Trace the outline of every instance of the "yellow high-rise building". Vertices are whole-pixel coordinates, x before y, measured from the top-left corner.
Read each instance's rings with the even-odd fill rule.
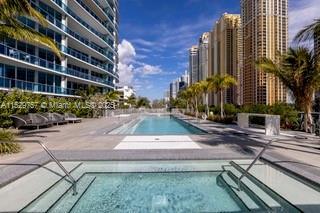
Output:
[[[242,35],[243,43],[243,100],[244,104],[254,104],[258,103],[263,104],[272,104],[278,102],[285,102],[287,94],[286,89],[280,80],[271,74],[267,74],[256,68],[256,61],[262,57],[267,57],[275,61],[277,60],[278,55],[287,51],[288,43],[288,0],[265,0],[261,1],[245,0],[241,0],[241,14],[243,37]]]
[[[209,49],[209,67],[211,71],[210,74],[213,75],[217,74],[224,75],[228,74],[234,77],[238,81],[237,85],[227,89],[224,95],[224,103],[230,103],[238,105],[241,104],[241,74],[240,70],[241,53],[242,52],[240,34],[239,34],[241,27],[240,15],[236,14],[230,14],[225,13],[221,17],[215,24],[210,36]],[[210,102],[215,105],[219,105],[220,101],[220,95],[214,94]]]

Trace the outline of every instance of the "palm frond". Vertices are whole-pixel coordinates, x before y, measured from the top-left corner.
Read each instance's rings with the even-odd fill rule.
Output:
[[[61,55],[60,51],[57,47],[52,39],[30,28],[28,28],[20,24],[13,26],[4,24],[0,24],[0,37],[7,37],[22,41],[26,41],[31,43],[44,45],[45,46],[51,49],[57,56],[61,57]]]
[[[6,21],[11,21],[13,17],[26,16],[31,17],[37,20],[41,25],[46,26],[48,24],[46,20],[42,15],[42,14],[33,8],[30,4],[28,0],[1,0],[0,3],[0,16],[1,20]]]
[[[310,24],[305,27],[300,31],[297,34],[294,38],[294,41],[298,42],[302,42],[314,39],[315,35],[320,35],[320,19],[315,19],[314,23]]]

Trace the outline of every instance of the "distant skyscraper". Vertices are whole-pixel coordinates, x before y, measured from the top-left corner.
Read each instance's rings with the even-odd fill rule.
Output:
[[[227,90],[224,95],[224,103],[240,104],[240,81],[240,66],[239,62],[241,57],[242,57],[241,52],[242,52],[240,46],[241,39],[239,39],[240,21],[240,15],[234,14],[230,14],[224,13],[221,17],[216,23],[212,32],[211,39],[212,45],[213,50],[211,50],[213,57],[213,61],[211,66],[213,70],[212,73],[215,74],[226,75],[230,75],[234,77],[238,82],[237,86],[233,86]],[[216,105],[220,103],[220,96],[214,95],[214,104]]]
[[[209,32],[208,52],[208,77],[209,77],[215,74],[214,68],[214,50],[215,52],[214,45],[214,34],[211,30],[211,32]],[[214,105],[214,92],[210,92],[208,95],[208,99],[209,105]]]
[[[256,103],[267,104],[272,104],[276,102],[286,101],[286,89],[277,77],[275,77],[271,74],[267,74],[256,68],[255,62],[262,57],[266,57],[275,60],[278,53],[283,53],[287,51],[288,41],[288,0],[267,0],[261,1],[245,0],[241,0],[241,14],[243,37],[243,98],[244,104],[252,104]]]
[[[197,45],[195,45],[191,47],[189,51],[189,72],[190,84],[193,84],[199,81],[199,49]]]
[[[199,79],[198,79],[199,81],[207,79],[209,75],[208,70],[209,66],[208,61],[208,53],[209,41],[210,33],[208,32],[204,32],[206,33],[203,33],[199,40]]]

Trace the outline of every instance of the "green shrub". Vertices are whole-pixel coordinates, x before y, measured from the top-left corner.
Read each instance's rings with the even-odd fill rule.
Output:
[[[239,110],[232,104],[225,104],[224,107],[224,111],[226,115],[235,116],[236,116]]]
[[[298,111],[292,105],[284,103],[277,103],[271,106],[269,105],[258,104],[254,105],[246,105],[242,107],[241,107],[240,111],[242,112],[249,113],[254,113],[267,114],[280,115],[281,123],[281,127],[287,129],[296,129],[298,126]],[[254,124],[263,125],[264,125],[264,118],[260,117],[256,117],[252,116],[251,118],[250,116],[250,122]]]
[[[219,114],[220,112],[220,107],[214,106],[210,106],[209,111],[213,113],[214,114]]]
[[[293,106],[283,103],[279,103],[272,105],[270,110],[270,114],[279,115],[280,115],[281,123],[281,127],[287,129],[294,129],[298,128],[299,124],[298,123],[298,112]]]
[[[233,116],[224,116],[222,119],[221,116],[217,115],[212,115],[214,116],[209,116],[208,119],[209,120],[219,123],[228,124],[233,124],[235,120],[235,117]]]
[[[206,108],[206,106],[204,105],[199,105],[198,107],[198,111],[199,113],[204,112],[205,112]]]
[[[13,133],[4,130],[0,130],[0,154],[7,154],[16,153],[21,151],[21,146],[18,144],[13,142],[15,138]]]

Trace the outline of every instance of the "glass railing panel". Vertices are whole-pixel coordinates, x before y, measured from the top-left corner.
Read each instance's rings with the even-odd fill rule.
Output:
[[[58,94],[73,95],[75,95],[77,90],[72,89],[68,88],[64,88],[56,86],[51,85],[47,85],[38,83],[31,82],[15,79],[6,78],[4,77],[0,77],[0,87],[11,89],[12,88],[17,88],[22,90],[26,90],[36,92],[42,92]]]
[[[85,79],[96,81],[97,81],[97,77],[94,77],[84,73],[74,70],[70,68],[64,67],[58,64],[45,60],[33,55],[28,54],[0,43],[0,53],[7,56],[26,62],[46,68],[62,73],[68,74]],[[103,84],[108,84],[107,80],[101,78],[98,82],[105,83]],[[98,67],[102,68],[106,68],[106,66],[102,66],[97,62],[93,62],[91,63],[96,63]]]

